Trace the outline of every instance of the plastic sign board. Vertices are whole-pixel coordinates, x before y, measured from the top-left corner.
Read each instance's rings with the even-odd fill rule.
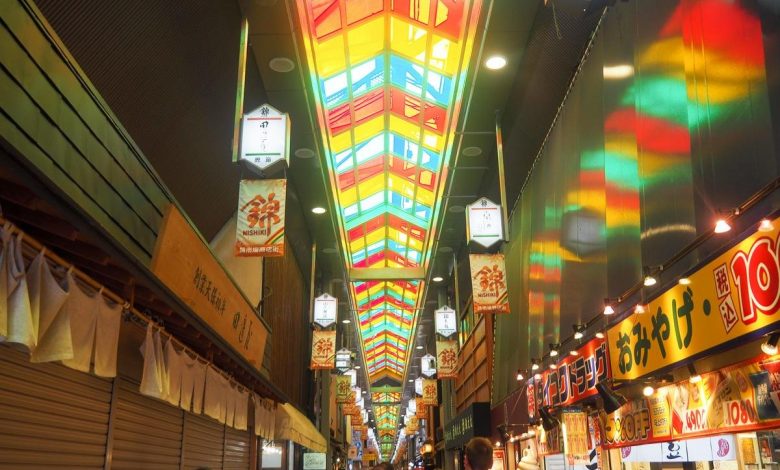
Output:
[[[437,369],[439,379],[450,379],[457,378],[458,352],[457,340],[453,339],[454,340],[436,341],[437,361],[438,371]]]
[[[503,218],[500,204],[495,204],[484,196],[473,203],[467,206],[466,214],[467,222],[467,239],[483,246],[487,248],[502,240],[504,236]]]
[[[314,323],[324,328],[328,327],[336,322],[338,306],[338,302],[336,298],[326,293],[314,299],[314,310],[313,315],[314,319]]]
[[[457,332],[457,327],[456,314],[455,310],[447,306],[444,306],[434,311],[435,317],[435,327],[436,333],[446,338],[450,337]]]
[[[421,359],[421,373],[426,377],[433,377],[436,373],[436,365],[435,356],[429,354],[425,354]]]
[[[287,113],[283,113],[267,104],[265,104],[245,115],[242,120],[240,154],[240,159],[248,164],[253,168],[263,172],[282,162],[287,166],[289,159],[290,137],[290,120]]]
[[[754,233],[706,264],[702,268],[688,276],[689,285],[677,284],[649,302],[646,314],[634,314],[608,330],[609,354],[613,377],[622,380],[632,380],[751,334],[775,330],[780,322],[780,259],[777,255],[780,235],[780,219],[774,219],[772,231]]]
[[[309,367],[313,370],[324,369],[333,369],[335,366],[335,355],[336,331],[322,331],[314,330],[312,337],[311,363]]]
[[[414,384],[415,388],[415,393],[418,395],[423,395],[423,380],[420,376],[415,380]]]
[[[236,242],[235,247],[235,255],[241,257],[272,256],[284,256],[285,241],[286,179],[273,179],[271,180],[241,180],[239,187]]]
[[[336,368],[342,371],[346,371],[352,368],[352,352],[348,349],[344,348],[336,352]]]
[[[473,310],[475,314],[504,313],[510,313],[507,290],[504,254],[470,254],[469,257],[472,282],[473,302]]]
[[[326,453],[303,453],[303,470],[326,470]]]

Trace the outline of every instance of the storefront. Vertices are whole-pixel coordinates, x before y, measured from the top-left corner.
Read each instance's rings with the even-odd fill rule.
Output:
[[[491,429],[490,404],[485,402],[475,402],[470,405],[462,412],[456,416],[448,423],[444,426],[444,436],[446,455],[452,456],[454,463],[455,470],[463,470],[463,448],[470,439],[474,437],[483,437],[490,438],[492,434]]]

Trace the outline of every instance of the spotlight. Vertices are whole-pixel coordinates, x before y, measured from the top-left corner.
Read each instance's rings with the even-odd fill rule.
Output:
[[[596,385],[597,391],[603,402],[604,409],[607,414],[611,414],[617,410],[627,402],[625,397],[616,393],[603,383],[599,381]]]
[[[532,363],[531,370],[534,371],[538,370],[539,368],[539,361],[536,359],[532,359]]]
[[[542,426],[545,431],[550,431],[558,426],[559,422],[550,412],[548,408],[544,407],[540,407],[537,414],[541,418]]]
[[[689,363],[691,364],[688,364],[688,370],[690,375],[689,380],[690,384],[695,384],[701,382],[702,378],[700,374],[698,374],[693,363]]]
[[[605,337],[604,333],[600,331],[595,333],[595,337],[599,339],[604,339]]]
[[[560,346],[560,343],[551,343],[549,344],[550,350],[550,357],[555,357],[559,355],[558,350]]]
[[[780,340],[780,332],[773,332],[768,338],[761,346],[761,350],[768,355],[778,355],[778,343]]]
[[[433,283],[434,282],[441,282],[445,279],[441,276],[436,276],[432,278]]]
[[[541,378],[541,374],[537,373],[534,375],[534,379],[536,380],[540,380]]]
[[[683,285],[690,285],[691,283],[690,279],[686,277],[682,277],[678,279],[678,284]]]
[[[646,313],[646,311],[645,307],[641,304],[637,304],[634,309],[634,314],[642,314]]]
[[[581,324],[575,324],[572,326],[574,330],[574,338],[575,340],[579,340],[583,338],[584,337],[585,325]]]
[[[497,70],[501,69],[506,66],[507,60],[503,56],[495,55],[490,57],[486,60],[485,65],[488,69]]]
[[[517,381],[521,381],[524,380],[524,375],[522,370],[518,370],[516,375],[516,379]]]
[[[551,370],[555,370],[557,369],[557,365],[555,363],[551,363],[549,367]]]
[[[603,314],[606,315],[611,315],[615,313],[614,309],[611,304],[610,299],[606,298],[604,300],[604,309]]]
[[[649,397],[653,395],[655,390],[652,386],[648,385],[646,385],[643,389],[643,394],[645,397]]]
[[[573,349],[568,353],[572,356],[578,356],[579,354],[579,352],[575,349]]]
[[[643,285],[647,287],[653,286],[657,284],[657,280],[653,275],[653,271],[648,267],[643,267],[643,275],[644,273],[643,281]]]
[[[758,231],[763,232],[770,232],[774,230],[774,226],[770,220],[765,218],[761,220],[758,229]]]
[[[731,226],[730,225],[725,219],[721,218],[719,218],[716,222],[714,229],[714,233],[720,234],[723,233],[727,232],[731,230]]]

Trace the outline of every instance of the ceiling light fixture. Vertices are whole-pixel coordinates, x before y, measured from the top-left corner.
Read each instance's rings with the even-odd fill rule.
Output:
[[[657,284],[657,280],[654,274],[655,270],[649,267],[645,266],[643,269],[643,286],[648,287],[653,286]]]
[[[678,279],[678,284],[683,285],[690,285],[691,283],[690,279],[687,277],[682,277]]]
[[[770,335],[767,339],[761,346],[761,350],[768,355],[778,355],[778,343],[780,340],[780,332],[775,332]]]
[[[280,73],[286,73],[290,72],[295,69],[295,63],[290,59],[286,57],[274,57],[269,62],[269,68],[274,71]]]
[[[641,304],[637,304],[634,309],[634,314],[642,314],[646,313],[646,311],[645,306],[640,303]]]
[[[714,233],[721,234],[721,233],[725,233],[731,230],[731,226],[730,225],[725,219],[721,218],[719,218],[716,222],[714,229]]]
[[[574,324],[572,327],[574,331],[574,336],[573,336],[575,340],[579,340],[583,338],[584,336],[584,332],[586,328],[586,325],[580,324]]]
[[[634,74],[634,67],[629,64],[619,64],[615,65],[603,66],[603,78],[608,79],[622,79],[630,77]]]
[[[423,348],[423,346],[421,345],[417,345],[416,348],[418,350],[422,350]]]
[[[578,356],[579,354],[579,353],[576,349],[572,349],[571,351],[570,349],[569,355],[574,356]]]
[[[347,324],[351,323],[351,320],[349,319],[343,319],[342,322],[342,324]]]
[[[294,155],[298,158],[303,159],[309,159],[314,157],[315,153],[312,149],[303,147],[299,148],[294,151]]]
[[[597,382],[596,387],[597,391],[603,402],[604,409],[607,414],[611,414],[617,410],[627,402],[625,397],[615,392],[603,382]]]
[[[521,381],[524,380],[524,375],[522,370],[518,370],[516,374],[516,379],[517,381]]]
[[[432,278],[433,283],[434,282],[441,282],[445,279],[441,276],[436,276]]]
[[[470,146],[464,148],[461,153],[463,156],[470,157],[476,157],[482,154],[482,152],[483,152],[481,148],[477,146]]]
[[[326,209],[318,206],[311,209],[312,213],[319,215],[322,214],[326,213]]]
[[[646,385],[643,389],[643,394],[645,397],[649,397],[653,395],[655,391],[655,389],[650,385]]]
[[[557,368],[557,364],[553,363],[551,363],[549,367],[552,370],[556,370]]]
[[[595,337],[599,339],[604,339],[605,337],[604,333],[600,331],[595,333]]]
[[[532,363],[531,370],[534,371],[538,370],[540,366],[539,365],[539,360],[534,358],[533,360],[532,358]]]
[[[611,304],[611,303],[610,299],[606,298],[604,300],[604,307],[603,314],[606,315],[611,315],[615,313],[615,311]]]
[[[766,218],[765,218],[761,220],[759,224],[758,231],[763,232],[770,232],[774,230],[773,222]]]
[[[551,356],[549,357],[555,357],[559,354],[558,350],[560,347],[560,343],[550,343],[549,345],[550,351],[549,355]]]
[[[702,378],[700,374],[698,374],[693,363],[689,363],[687,367],[690,375],[689,380],[690,384],[695,384],[701,382]]]
[[[506,66],[507,62],[506,58],[500,55],[495,55],[490,57],[485,61],[485,65],[488,69],[493,70],[498,70],[503,68]]]

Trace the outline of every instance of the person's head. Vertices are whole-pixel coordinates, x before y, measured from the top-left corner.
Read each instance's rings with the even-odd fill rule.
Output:
[[[394,470],[394,468],[391,463],[385,462],[381,462],[376,465],[371,469],[374,470]]]
[[[492,454],[493,448],[491,443],[488,439],[481,437],[474,437],[466,445],[464,455],[464,467],[468,470],[489,470],[492,466]]]

